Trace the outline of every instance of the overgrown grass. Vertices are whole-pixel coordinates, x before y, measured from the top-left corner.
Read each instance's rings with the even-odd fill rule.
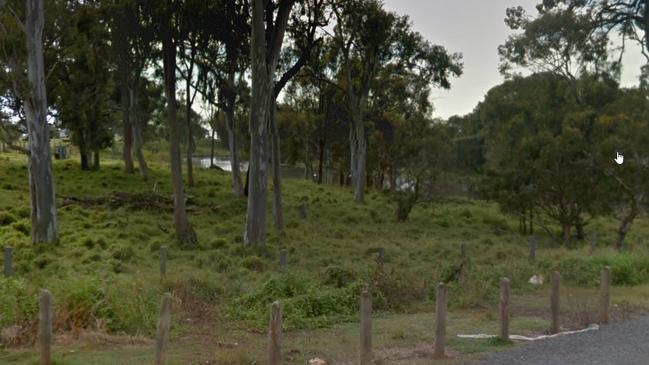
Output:
[[[514,231],[517,222],[501,214],[494,203],[461,198],[415,205],[406,221],[397,223],[394,200],[381,192],[368,191],[366,204],[353,204],[350,189],[333,186],[319,186],[303,180],[284,180],[285,232],[275,233],[269,221],[267,244],[263,249],[245,249],[242,244],[246,201],[232,197],[229,174],[213,170],[196,169],[195,185],[186,190],[190,196],[189,217],[199,236],[199,246],[184,250],[175,244],[171,211],[66,204],[64,198],[108,196],[115,191],[152,192],[172,196],[167,165],[152,162],[149,182],[143,182],[137,174],[124,174],[118,160],[105,161],[100,171],[80,171],[77,160],[55,161],[55,176],[59,206],[60,241],[53,246],[30,244],[27,176],[24,157],[12,154],[0,154],[0,243],[14,247],[14,278],[0,280],[0,327],[34,320],[37,290],[47,287],[54,295],[59,328],[91,327],[116,332],[151,335],[154,330],[160,293],[171,290],[176,298],[193,298],[218,309],[225,319],[245,324],[248,329],[261,330],[267,325],[268,305],[274,300],[282,300],[287,330],[319,328],[356,320],[359,288],[370,285],[378,313],[410,312],[434,302],[433,286],[440,281],[449,283],[451,309],[465,308],[494,301],[500,276],[510,276],[515,292],[535,291],[527,281],[531,275],[558,269],[568,282],[589,287],[598,284],[600,267],[611,265],[615,285],[635,285],[649,282],[649,259],[639,255],[648,250],[637,242],[649,233],[649,221],[644,217],[638,220],[628,236],[632,253],[619,255],[611,250],[616,222],[606,216],[593,220],[603,246],[591,254],[586,247],[559,248],[552,237],[540,234],[536,265],[527,262],[527,240]],[[464,286],[459,285],[460,242],[468,242],[469,252],[468,280]],[[168,246],[167,278],[162,282],[158,272],[158,253],[161,246]],[[278,250],[287,248],[289,260],[286,273],[279,273]],[[377,247],[386,248],[385,264],[379,269],[375,260]],[[304,202],[308,208],[307,219],[300,219],[296,208]],[[179,301],[180,310],[188,301]]]

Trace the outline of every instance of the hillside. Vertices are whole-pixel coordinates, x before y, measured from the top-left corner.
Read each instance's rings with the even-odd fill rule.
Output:
[[[149,182],[123,173],[118,160],[108,160],[99,171],[80,171],[77,161],[55,161],[55,171],[61,240],[54,246],[30,244],[28,191],[24,157],[0,153],[0,243],[14,248],[14,277],[0,279],[0,325],[5,349],[0,351],[0,363],[21,364],[36,358],[28,346],[33,340],[38,288],[49,288],[55,297],[58,364],[115,364],[114,359],[149,359],[161,293],[171,291],[173,298],[172,364],[204,359],[218,364],[263,362],[269,303],[277,299],[283,303],[286,335],[286,363],[303,363],[315,355],[344,362],[356,358],[358,296],[361,286],[370,284],[376,312],[375,344],[387,363],[415,363],[419,347],[425,352],[433,337],[434,285],[441,281],[449,283],[449,344],[454,361],[474,359],[503,345],[487,340],[458,340],[454,333],[496,333],[495,308],[499,277],[510,276],[515,297],[513,331],[531,334],[547,330],[547,285],[538,288],[526,282],[533,275],[559,270],[564,280],[564,327],[580,328],[591,322],[596,307],[599,270],[606,264],[612,265],[615,288],[613,298],[616,320],[644,311],[649,295],[649,250],[644,239],[649,233],[649,219],[638,219],[628,236],[629,252],[618,255],[611,247],[616,223],[612,218],[598,217],[587,229],[597,229],[599,245],[593,253],[586,242],[567,249],[546,233],[539,234],[537,261],[528,263],[527,239],[516,233],[517,222],[501,214],[494,203],[463,198],[417,204],[407,222],[396,222],[393,201],[385,193],[369,190],[365,205],[351,203],[351,189],[334,186],[319,186],[308,181],[287,179],[284,185],[286,228],[284,234],[275,233],[269,221],[267,245],[260,249],[243,248],[242,240],[246,201],[232,197],[227,172],[197,168],[195,186],[188,189],[190,219],[198,234],[199,246],[187,249],[176,246],[173,235],[170,180],[166,164],[153,164]],[[459,285],[460,245],[468,243],[468,275],[464,285]],[[159,277],[159,248],[168,247],[167,276]],[[288,265],[281,273],[277,257],[280,249],[288,250]],[[385,248],[385,262],[382,268],[376,263],[377,248]],[[303,202],[308,209],[305,220],[298,215],[298,208]]]

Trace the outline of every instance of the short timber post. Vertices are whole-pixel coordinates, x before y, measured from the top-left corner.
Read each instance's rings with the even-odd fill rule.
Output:
[[[510,280],[507,278],[501,278],[500,285],[500,301],[499,308],[500,330],[500,339],[508,341],[509,339],[509,310],[510,288]]]
[[[441,359],[445,357],[446,324],[447,304],[447,294],[446,285],[440,282],[437,286],[436,297],[436,313],[435,336],[434,350],[433,357],[436,359]]]
[[[272,304],[271,308],[269,325],[268,362],[269,365],[279,365],[281,362],[281,352],[282,330],[282,312],[280,303],[276,301]]]
[[[52,294],[47,290],[41,290],[39,297],[39,334],[38,339],[40,354],[40,365],[50,365],[51,363],[52,330],[53,312],[52,303]]]
[[[598,319],[600,324],[607,324],[609,321],[610,294],[611,278],[611,270],[609,266],[605,266],[602,270],[601,274],[600,289],[600,302]]]
[[[160,306],[159,321],[158,319],[155,355],[155,365],[164,365],[166,360],[166,351],[169,338],[169,333],[171,322],[171,293],[165,293],[162,297]]]
[[[371,365],[373,360],[372,351],[372,299],[367,287],[361,292],[360,305],[361,312],[360,325],[360,365]]]
[[[560,312],[560,275],[557,271],[553,271],[551,275],[551,322],[550,333],[554,334],[558,333],[560,328],[559,318]]]

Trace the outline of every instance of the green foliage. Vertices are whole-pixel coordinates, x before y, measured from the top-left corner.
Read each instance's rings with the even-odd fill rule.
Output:
[[[557,270],[561,273],[562,277],[566,280],[581,286],[598,286],[600,283],[601,271],[604,266],[610,266],[612,271],[612,279],[613,285],[621,285],[630,286],[649,283],[649,258],[627,253],[623,253],[613,256],[577,257],[572,257],[561,259],[557,262],[543,262],[542,266],[548,269]]]
[[[38,311],[35,292],[24,279],[14,278],[8,278],[0,277],[0,304],[0,327],[8,326],[12,325],[33,319]]]
[[[283,307],[284,326],[288,330],[328,326],[342,320],[348,320],[357,314],[358,306],[358,297],[360,290],[358,285],[352,285],[342,288],[331,288],[319,285],[303,276],[291,273],[287,273],[273,276],[252,292],[234,299],[231,305],[226,308],[226,314],[231,317],[245,321],[253,328],[262,329],[266,327],[269,305],[275,301],[279,301]]]
[[[336,265],[330,265],[325,268],[322,277],[322,283],[326,285],[333,286],[337,288],[342,288],[347,286],[354,282],[356,276],[354,272],[350,270],[340,266]]]
[[[259,257],[255,256],[250,256],[243,258],[241,261],[241,266],[249,270],[253,271],[260,272],[264,271],[265,265],[264,261]]]
[[[409,215],[417,201],[417,195],[411,192],[398,192],[393,195],[393,199],[396,203],[396,208],[395,213],[397,221],[401,222],[406,221]]]
[[[15,222],[17,220],[16,219],[12,213],[6,211],[2,211],[1,213],[0,211],[0,226],[4,226],[9,225]]]

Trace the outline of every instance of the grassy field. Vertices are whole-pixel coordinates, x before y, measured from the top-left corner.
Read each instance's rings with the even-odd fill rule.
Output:
[[[614,321],[645,312],[649,302],[649,249],[644,238],[649,235],[649,220],[644,216],[636,222],[628,236],[628,253],[618,254],[611,248],[617,221],[606,217],[596,218],[586,230],[598,229],[599,245],[593,253],[585,242],[569,248],[559,246],[552,234],[540,233],[536,263],[528,263],[526,238],[516,233],[517,221],[501,214],[494,203],[463,198],[447,199],[416,206],[407,222],[396,223],[393,201],[384,193],[369,190],[365,205],[353,204],[350,189],[318,185],[302,180],[286,180],[284,186],[286,229],[282,234],[273,231],[270,221],[266,248],[248,250],[241,245],[246,201],[232,197],[228,173],[198,168],[195,187],[189,188],[189,217],[200,238],[199,247],[184,249],[175,245],[170,207],[148,207],[138,204],[137,197],[155,194],[172,197],[167,165],[154,161],[149,182],[144,182],[135,174],[125,175],[118,160],[106,160],[99,171],[80,171],[77,160],[55,161],[60,233],[59,244],[48,246],[30,244],[27,176],[24,156],[0,153],[0,244],[14,247],[14,277],[0,280],[1,364],[35,364],[33,344],[38,288],[49,288],[55,297],[57,364],[129,364],[150,362],[160,295],[168,290],[174,295],[170,364],[263,364],[269,303],[277,299],[283,303],[285,332],[284,358],[286,364],[302,364],[317,356],[339,364],[355,364],[358,340],[358,296],[361,286],[370,285],[375,305],[374,341],[377,361],[387,364],[429,364],[434,330],[434,285],[441,280],[449,284],[448,344],[450,359],[439,363],[466,363],[508,346],[491,340],[460,340],[457,333],[496,333],[498,281],[503,275],[512,278],[513,304],[512,334],[538,334],[547,331],[549,298],[547,285],[536,287],[526,282],[534,273],[546,276],[556,268],[563,274],[562,315],[564,328],[581,328],[595,320],[599,271],[604,264],[612,265],[614,280]],[[466,285],[459,286],[460,242],[467,242],[470,260]],[[159,248],[169,247],[168,276],[162,281],[158,272]],[[133,200],[120,205],[110,200],[118,192],[138,193]],[[289,251],[288,269],[280,273],[277,256],[280,248]],[[386,248],[385,264],[381,269],[375,261],[377,247]],[[307,219],[299,219],[297,207],[304,202],[308,208]],[[99,204],[91,198],[107,198],[107,203]]]

